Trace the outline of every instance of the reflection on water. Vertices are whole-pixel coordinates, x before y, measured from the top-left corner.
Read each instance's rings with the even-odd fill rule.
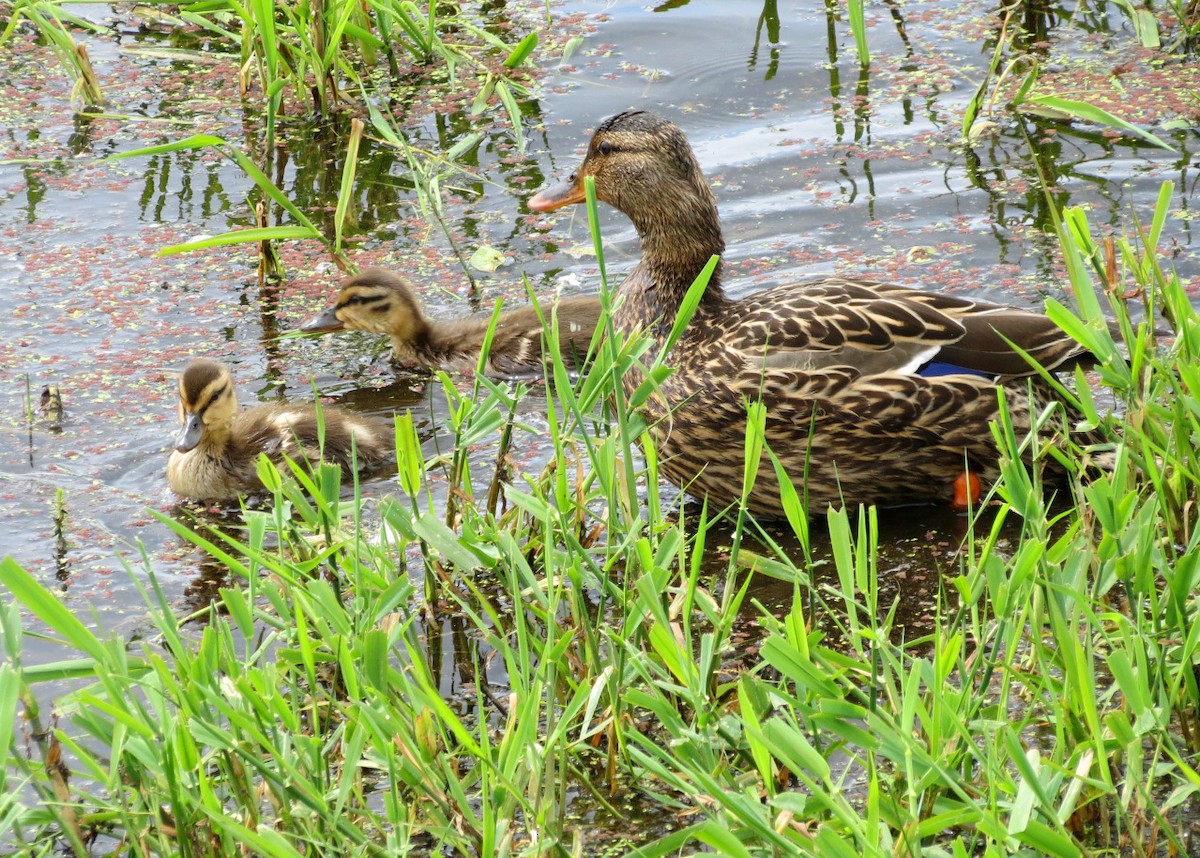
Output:
[[[778,71],[780,59],[780,22],[776,0],[764,0],[762,12],[760,13],[753,43],[747,65],[748,71],[754,71],[757,67],[761,39],[764,29],[770,46],[769,53],[769,59],[764,75],[764,80],[771,80]]]

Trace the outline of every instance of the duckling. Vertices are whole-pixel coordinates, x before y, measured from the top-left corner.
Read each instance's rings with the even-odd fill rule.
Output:
[[[62,425],[65,415],[62,393],[57,385],[48,385],[43,388],[40,397],[40,409],[44,417],[48,422],[48,427],[51,432],[58,433],[62,431]]]
[[[675,370],[643,407],[658,454],[660,473],[687,492],[725,504],[739,501],[743,477],[747,402],[762,401],[766,410],[765,442],[809,506],[865,503],[891,505],[959,499],[998,477],[998,453],[988,424],[1000,416],[997,391],[1003,387],[1017,436],[1030,431],[1030,413],[1059,398],[1036,377],[1011,342],[1050,370],[1091,363],[1093,356],[1040,313],[866,280],[836,277],[784,283],[736,301],[725,296],[719,260],[692,319],[666,360]],[[605,120],[594,132],[581,166],[565,183],[543,190],[527,202],[532,211],[547,212],[585,200],[584,179],[592,176],[597,197],[631,218],[641,242],[642,260],[616,290],[613,327],[626,336],[640,331],[661,347],[691,285],[711,259],[725,251],[715,200],[686,136],[672,123],[651,113],[633,109]],[[779,478],[770,457],[763,455],[747,505],[762,515],[783,515]],[[1062,478],[1066,471],[1051,456],[1043,463],[1047,477]],[[1100,443],[1102,435],[1070,430],[1080,444]],[[622,381],[631,395],[644,375],[632,371]],[[1066,414],[1073,427],[1079,415]]]
[[[376,470],[394,458],[394,429],[384,418],[356,414],[332,407],[321,408],[320,417],[324,427],[324,453],[318,446],[319,431],[317,409],[310,404],[261,405],[240,411],[231,373],[223,364],[202,359],[191,362],[180,375],[178,387],[181,430],[175,440],[167,465],[167,481],[173,491],[187,498],[199,500],[225,500],[263,490],[255,461],[262,452],[278,463],[286,456],[296,461],[315,461],[323,458],[346,469],[356,464],[361,471]]]
[[[472,369],[476,366],[491,319],[490,314],[447,322],[426,318],[409,281],[396,273],[373,267],[344,282],[334,304],[301,326],[301,332],[329,332],[349,329],[390,335],[395,360],[449,369]],[[542,371],[544,360],[542,345],[543,328],[535,307],[527,306],[502,311],[496,325],[486,365],[487,374],[514,375]],[[568,366],[578,368],[583,364],[602,309],[596,296],[560,298],[553,307],[543,304],[542,311],[547,321],[556,317],[563,359]]]

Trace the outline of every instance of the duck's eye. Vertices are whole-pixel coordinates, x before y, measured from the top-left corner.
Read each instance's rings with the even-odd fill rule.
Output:
[[[605,156],[617,151],[617,146],[606,140],[600,142],[597,147],[598,154]]]

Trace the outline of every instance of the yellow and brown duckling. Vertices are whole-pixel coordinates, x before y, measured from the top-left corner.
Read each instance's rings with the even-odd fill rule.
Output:
[[[974,479],[990,482],[998,478],[998,453],[988,424],[999,416],[997,389],[1003,386],[1016,432],[1028,432],[1031,412],[1056,397],[1034,377],[1034,403],[1029,402],[1030,365],[1009,345],[1010,341],[1052,371],[1092,362],[1092,356],[1043,314],[866,280],[835,277],[785,283],[735,301],[725,295],[718,262],[694,315],[666,362],[676,369],[645,407],[663,476],[690,493],[721,503],[736,501],[742,484],[747,402],[761,400],[766,408],[765,440],[798,490],[814,509],[843,502],[889,505],[950,500],[963,485],[964,463]],[[687,140],[678,127],[653,113],[631,110],[605,120],[594,133],[579,169],[563,184],[543,190],[529,201],[530,209],[544,213],[585,199],[584,178],[593,178],[597,197],[631,217],[641,241],[642,260],[618,288],[612,320],[625,336],[639,330],[661,344],[670,331],[687,290],[710,259],[725,250],[715,199]],[[771,460],[764,453],[748,504],[757,513],[781,515],[780,486]],[[633,372],[623,382],[631,393],[643,379]],[[1044,464],[1049,476],[1062,476],[1060,467],[1050,458]],[[1093,443],[1100,439],[1077,433],[1075,441]]]
[[[178,387],[181,428],[167,462],[167,481],[173,491],[187,498],[199,500],[225,500],[264,489],[257,473],[256,459],[262,452],[278,464],[286,457],[298,462],[322,460],[338,464],[346,473],[354,464],[362,471],[376,470],[394,458],[394,431],[389,420],[330,407],[321,407],[319,420],[316,406],[299,404],[262,405],[240,410],[231,373],[225,366],[212,360],[195,360],[180,375]],[[318,443],[323,424],[323,449]]]
[[[396,360],[447,370],[475,368],[492,318],[489,314],[447,322],[426,318],[408,279],[384,269],[372,268],[343,282],[335,303],[299,328],[307,332],[355,330],[389,335]],[[510,375],[543,371],[543,326],[533,305],[502,311],[495,327],[486,366],[487,374]],[[561,352],[568,366],[579,367],[584,361],[602,310],[599,301],[594,295],[559,299],[553,306],[541,305],[545,320],[557,319]]]

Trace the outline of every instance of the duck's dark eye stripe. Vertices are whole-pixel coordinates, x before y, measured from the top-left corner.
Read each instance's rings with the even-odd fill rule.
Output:
[[[597,149],[598,153],[602,155],[607,155],[621,151],[617,146],[608,141],[603,141],[598,144]]]

